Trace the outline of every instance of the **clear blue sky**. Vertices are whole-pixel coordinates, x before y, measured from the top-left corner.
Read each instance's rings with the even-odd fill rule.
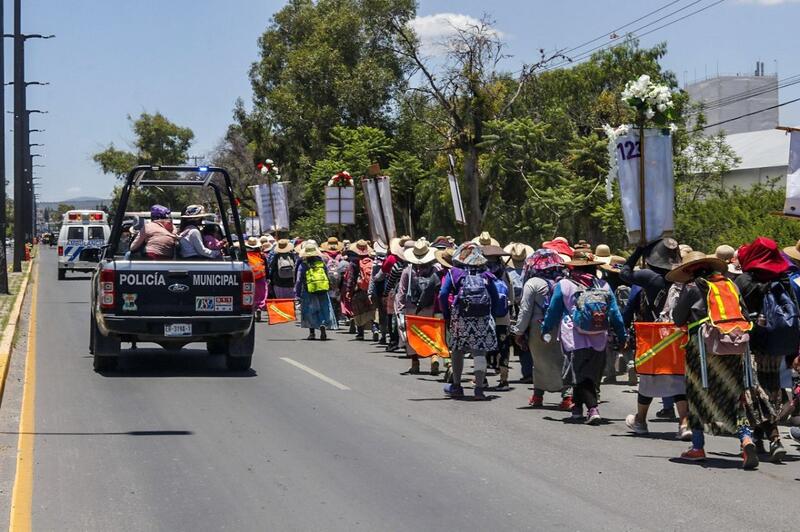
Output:
[[[44,145],[42,163],[48,166],[35,172],[42,178],[40,193],[45,202],[79,196],[109,196],[114,178],[100,174],[90,157],[111,142],[122,148],[129,146],[132,136],[126,115],[159,111],[179,124],[191,127],[197,136],[192,154],[207,154],[225,132],[236,97],[251,98],[247,70],[256,57],[256,40],[283,2],[268,0],[104,0],[23,0],[23,30],[28,33],[57,33],[56,40],[27,42],[28,81],[49,81],[50,87],[29,87],[29,107],[49,110],[48,116],[32,115],[32,127],[47,130],[31,137]],[[780,78],[800,73],[800,58],[796,50],[796,25],[800,17],[800,3],[783,0],[727,0],[722,4],[643,38],[645,46],[666,39],[670,50],[664,65],[677,73],[681,82],[717,72],[751,74],[756,60],[764,61],[767,73],[773,73],[777,62]],[[487,10],[508,42],[509,69],[536,56],[538,48],[572,47],[609,31],[669,1],[575,0],[501,0],[491,3],[475,0],[421,0],[418,14],[456,13],[478,18]],[[781,108],[782,123],[800,125],[800,102]],[[12,0],[5,0],[5,32],[12,32]],[[11,41],[6,41],[6,80],[12,79]],[[781,101],[800,97],[800,85],[781,91]],[[7,168],[12,169],[11,133],[7,133]],[[6,109],[12,106],[12,89],[6,89]],[[689,3],[684,0],[665,12]],[[13,126],[7,114],[6,131]],[[712,1],[703,0],[697,8]]]

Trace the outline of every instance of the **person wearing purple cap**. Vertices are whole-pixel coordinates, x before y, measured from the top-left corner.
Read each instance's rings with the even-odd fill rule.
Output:
[[[168,260],[174,258],[174,252],[178,237],[175,233],[171,217],[171,212],[169,208],[156,204],[150,208],[150,221],[146,223],[131,244],[129,249],[133,253],[144,248],[144,253],[149,260]]]

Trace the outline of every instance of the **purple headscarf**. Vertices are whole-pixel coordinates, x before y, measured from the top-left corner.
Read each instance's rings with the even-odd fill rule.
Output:
[[[533,277],[538,277],[555,281],[563,277],[565,264],[563,259],[555,250],[542,248],[537,250],[526,259],[523,271],[524,282]]]

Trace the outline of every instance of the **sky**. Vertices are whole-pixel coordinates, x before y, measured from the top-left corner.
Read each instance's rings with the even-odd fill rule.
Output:
[[[27,81],[50,82],[46,87],[31,86],[28,90],[28,108],[46,110],[48,115],[31,115],[31,127],[47,131],[32,134],[32,142],[46,145],[32,149],[44,156],[35,161],[46,166],[38,169],[41,201],[56,201],[82,196],[109,197],[116,179],[102,174],[90,157],[111,143],[120,148],[130,148],[133,136],[127,116],[159,111],[177,124],[190,127],[196,135],[191,155],[209,155],[232,120],[232,108],[237,97],[250,101],[249,67],[257,58],[257,39],[285,2],[266,0],[23,0],[23,33],[57,34],[51,41],[29,40],[26,47]],[[791,37],[800,18],[800,0],[727,0],[640,39],[645,47],[665,40],[669,48],[663,65],[677,74],[680,83],[719,74],[752,74],[757,60],[763,61],[767,75],[777,71],[780,78],[800,74],[800,60]],[[571,48],[602,35],[592,46],[607,43],[610,31],[668,3],[673,0],[495,0],[420,0],[416,28],[432,43],[452,25],[490,15],[511,56],[503,66],[510,70],[537,58],[539,48],[549,50]],[[781,124],[800,126],[800,102],[780,108]],[[6,115],[7,180],[12,178],[13,155],[11,115]],[[7,38],[5,46],[5,81],[13,79],[12,44]],[[12,0],[5,0],[5,32],[13,32]],[[781,90],[781,102],[800,97],[800,84]],[[678,13],[665,22],[710,4],[716,0],[699,0],[696,5]],[[680,8],[696,0],[679,0],[652,18]],[[6,110],[13,108],[13,90],[6,88]]]

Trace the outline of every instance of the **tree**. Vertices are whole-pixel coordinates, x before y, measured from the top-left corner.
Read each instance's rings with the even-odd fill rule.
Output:
[[[64,214],[68,211],[75,210],[75,206],[70,204],[60,203],[55,211],[51,212],[50,216],[49,221],[53,223],[59,224],[62,222]]]

